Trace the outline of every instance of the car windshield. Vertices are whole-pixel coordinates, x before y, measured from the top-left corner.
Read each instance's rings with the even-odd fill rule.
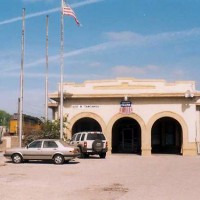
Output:
[[[105,138],[103,134],[91,133],[90,132],[87,136],[87,140],[97,140],[95,139],[105,140]]]

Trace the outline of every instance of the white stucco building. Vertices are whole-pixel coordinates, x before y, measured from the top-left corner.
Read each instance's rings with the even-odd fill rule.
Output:
[[[169,83],[163,80],[155,80],[127,78],[120,78],[112,80],[102,80],[88,81],[81,83],[64,83],[63,88],[64,101],[63,110],[64,117],[67,117],[68,122],[68,128],[66,133],[69,139],[75,133],[81,131],[103,131],[108,139],[109,145],[109,150],[113,153],[135,153],[143,155],[150,155],[156,153],[171,153],[185,155],[197,155],[198,151],[198,144],[200,140],[200,92],[195,90],[195,81],[180,81]],[[49,98],[55,101],[48,106],[53,109],[53,118],[58,120],[60,111],[59,103],[60,101],[60,94],[59,90],[49,95]]]

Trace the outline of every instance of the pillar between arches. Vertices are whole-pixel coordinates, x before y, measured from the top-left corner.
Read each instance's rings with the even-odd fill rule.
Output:
[[[143,130],[142,135],[141,154],[143,156],[150,156],[151,154],[151,135],[149,134],[151,134],[146,128],[144,129]]]

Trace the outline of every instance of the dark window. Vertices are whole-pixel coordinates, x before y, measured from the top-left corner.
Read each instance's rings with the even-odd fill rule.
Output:
[[[87,136],[87,140],[97,140],[95,139],[105,140],[105,138],[103,134],[101,134],[89,133]]]
[[[85,136],[85,134],[82,134],[81,139],[81,141],[83,141]]]
[[[31,143],[28,147],[31,148],[41,148],[42,141],[35,141]]]
[[[73,135],[72,140],[73,141],[75,141],[76,135]]]
[[[46,148],[57,148],[58,147],[56,143],[53,141],[44,141],[43,147]]]
[[[76,141],[79,141],[81,134],[78,134],[76,138]]]

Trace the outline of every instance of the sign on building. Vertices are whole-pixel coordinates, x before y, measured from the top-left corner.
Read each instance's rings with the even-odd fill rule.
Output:
[[[120,113],[123,114],[131,114],[132,112],[132,102],[128,101],[121,101],[120,106]]]

